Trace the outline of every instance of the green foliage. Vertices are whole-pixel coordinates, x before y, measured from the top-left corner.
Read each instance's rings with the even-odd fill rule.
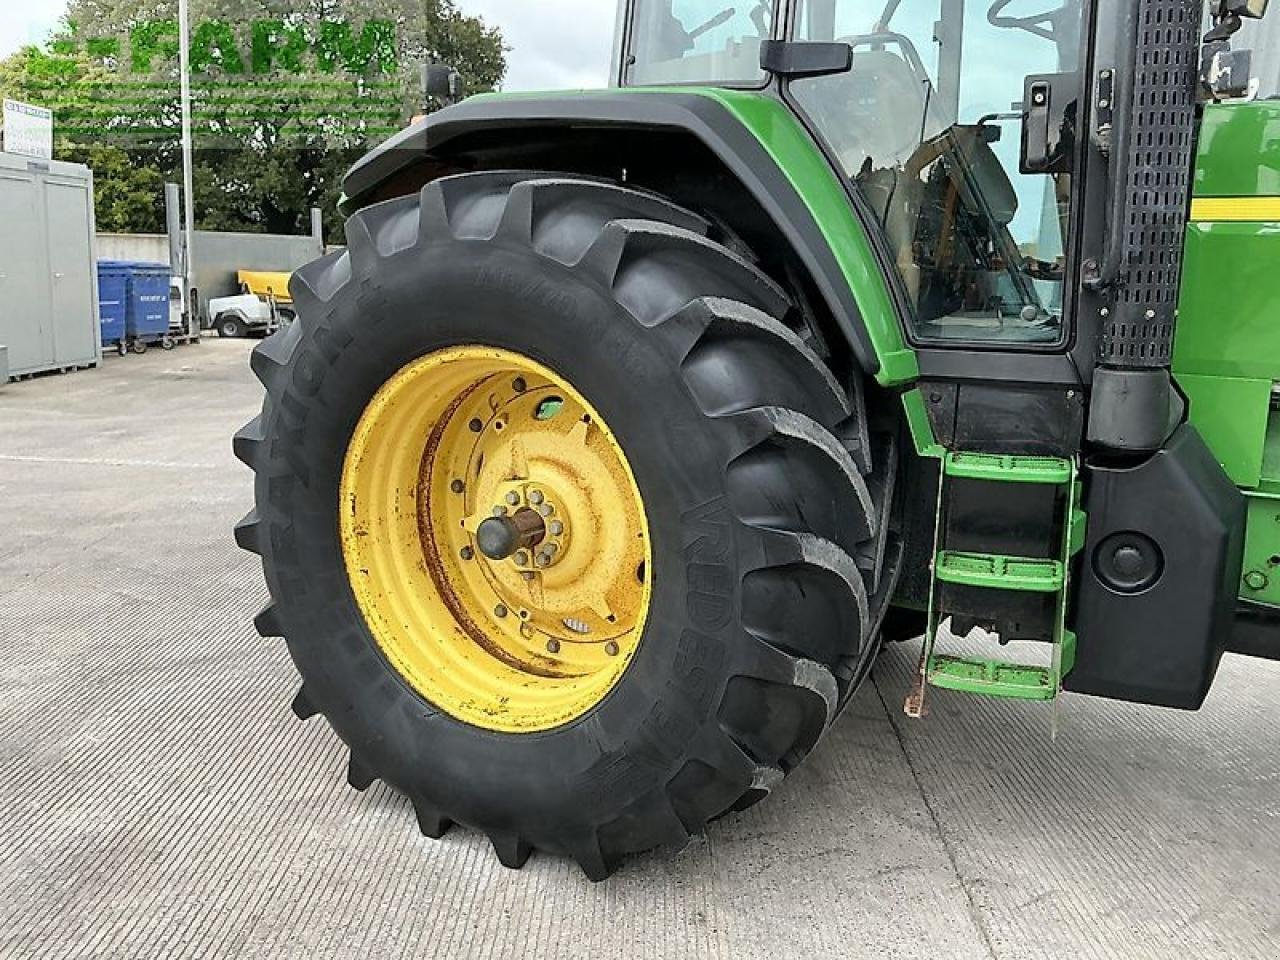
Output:
[[[95,171],[95,205],[98,230],[105,232],[134,233],[155,233],[164,231],[164,217],[156,198],[163,196],[164,174],[155,167],[136,164],[127,152],[117,147],[102,145],[69,148],[59,159],[87,165]]]
[[[448,62],[459,69],[472,92],[495,88],[505,72],[505,52],[499,31],[456,10],[453,0],[191,0],[196,215],[198,227],[218,230],[309,233],[311,206],[321,207],[332,240],[342,237],[336,206],[343,174],[357,158],[424,110],[418,85],[418,65],[425,61]],[[70,0],[67,24],[46,49],[27,48],[0,63],[0,94],[51,108],[55,114],[55,156],[94,166],[100,230],[152,232],[163,230],[163,182],[181,180],[180,117],[178,98],[176,0]]]

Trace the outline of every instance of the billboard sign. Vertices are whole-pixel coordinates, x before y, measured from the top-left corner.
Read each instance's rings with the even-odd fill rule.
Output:
[[[47,160],[53,159],[53,114],[50,110],[13,100],[3,99],[3,152]]]

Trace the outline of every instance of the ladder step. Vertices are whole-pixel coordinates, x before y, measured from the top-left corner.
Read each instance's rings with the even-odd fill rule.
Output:
[[[1051,457],[991,454],[967,452],[952,452],[946,456],[944,469],[948,477],[998,482],[1031,483],[1061,486],[1071,482],[1074,476],[1074,466],[1071,460]]]
[[[935,687],[966,693],[1002,698],[1045,701],[1055,699],[1058,691],[1050,669],[984,660],[942,656],[934,656],[929,661],[928,682]]]
[[[940,581],[957,585],[988,589],[1043,593],[1060,593],[1065,587],[1065,566],[1059,561],[948,551],[944,551],[937,556],[935,563],[935,576]]]

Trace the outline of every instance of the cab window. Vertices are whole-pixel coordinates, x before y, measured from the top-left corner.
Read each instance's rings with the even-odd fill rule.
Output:
[[[1046,0],[1008,0],[962,3],[950,0],[804,0],[797,23],[798,40],[845,40],[854,46],[854,67],[848,74],[798,81],[790,86],[794,97],[876,213],[913,310],[915,340],[1050,346],[1064,341],[1064,285],[1068,239],[1070,180],[1069,174],[1021,174],[1021,115],[1025,77],[1034,74],[1069,74],[1078,70],[1083,13],[1081,0],[1070,0],[1045,14]]]
[[[753,0],[731,4],[723,0],[639,0],[634,4],[629,56],[626,69],[626,81],[628,85],[706,84],[737,86],[762,86],[766,78],[760,67],[760,46],[771,34],[776,3]]]

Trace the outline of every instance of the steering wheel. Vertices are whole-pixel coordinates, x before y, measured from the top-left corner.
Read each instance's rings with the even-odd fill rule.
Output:
[[[1020,29],[1056,43],[1058,36],[1059,18],[1064,14],[1070,14],[1069,6],[1064,6],[1057,9],[1039,14],[1019,17],[1003,16],[1003,10],[1016,0],[996,0],[988,10],[987,19],[993,27],[1009,29]]]

